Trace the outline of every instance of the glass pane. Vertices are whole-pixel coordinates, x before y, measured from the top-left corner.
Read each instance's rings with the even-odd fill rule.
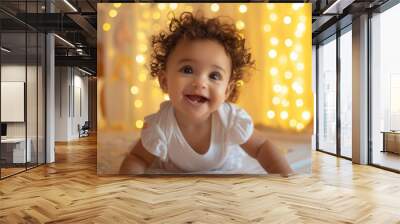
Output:
[[[340,37],[340,62],[341,66],[340,89],[340,109],[341,131],[341,155],[347,157],[352,158],[352,34],[351,30],[347,32]]]
[[[27,70],[27,92],[26,97],[27,109],[27,141],[29,145],[31,153],[30,153],[27,165],[28,167],[32,167],[37,165],[37,152],[38,148],[37,137],[38,128],[37,119],[38,114],[37,99],[38,98],[37,77],[38,70],[37,66],[38,60],[38,48],[37,50],[38,42],[37,32],[28,32],[27,35]]]
[[[398,54],[400,47],[398,40],[400,37],[400,33],[392,27],[397,27],[400,20],[400,4],[380,14],[378,14],[372,18],[372,65],[372,78],[371,82],[372,88],[372,131],[372,163],[393,169],[400,170],[400,107],[399,103],[400,89],[400,64],[398,60]]]
[[[24,170],[25,170],[26,161],[30,159],[30,151],[29,144],[26,144],[26,130],[25,107],[26,75],[26,32],[3,32],[1,35],[1,44],[2,48],[7,50],[1,50],[1,120],[3,125],[3,129],[1,144],[2,178]]]
[[[45,163],[45,56],[46,58],[45,49],[45,35],[39,32],[38,39],[38,78],[37,76],[38,84],[38,164],[42,164]]]
[[[318,73],[318,117],[319,115],[318,128],[318,149],[332,153],[336,153],[336,42],[335,37],[333,40],[325,44],[319,46],[318,51],[318,66],[319,64]]]

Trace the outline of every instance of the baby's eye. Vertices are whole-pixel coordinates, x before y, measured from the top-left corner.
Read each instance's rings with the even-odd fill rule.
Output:
[[[221,80],[222,79],[222,75],[218,72],[212,72],[209,76],[210,79],[217,80]]]
[[[193,72],[193,70],[191,66],[187,65],[185,66],[183,66],[180,70],[180,72],[182,72],[186,74],[192,74]]]

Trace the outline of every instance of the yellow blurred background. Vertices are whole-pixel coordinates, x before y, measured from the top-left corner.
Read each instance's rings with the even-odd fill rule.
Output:
[[[240,97],[237,103],[251,115],[255,125],[278,130],[298,132],[312,132],[313,122],[313,102],[311,74],[312,70],[311,59],[311,3],[239,3],[132,3],[128,4],[114,3],[100,3],[98,7],[98,106],[98,130],[111,130],[136,131],[143,127],[143,118],[148,115],[157,111],[161,102],[168,99],[167,95],[163,94],[156,79],[152,79],[150,75],[151,36],[163,30],[167,30],[170,18],[174,14],[178,16],[185,11],[198,12],[200,9],[205,17],[228,16],[244,36],[256,63],[249,82],[240,82],[236,84],[241,87]]]

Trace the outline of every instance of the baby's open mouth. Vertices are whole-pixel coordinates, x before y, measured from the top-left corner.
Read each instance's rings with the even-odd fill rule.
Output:
[[[197,95],[185,95],[185,96],[190,102],[197,103],[204,103],[208,101],[209,99],[203,96]]]

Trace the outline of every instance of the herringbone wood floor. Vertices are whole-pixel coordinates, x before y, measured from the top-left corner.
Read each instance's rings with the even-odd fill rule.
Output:
[[[166,176],[132,177],[124,176],[100,177],[96,175],[96,139],[92,137],[67,144],[58,144],[56,148],[56,163],[40,167],[7,179],[0,181],[0,223],[173,223],[374,223],[400,223],[400,175],[375,168],[366,166],[352,165],[351,162],[318,152],[313,153],[313,174],[283,178],[276,176],[193,176]]]

